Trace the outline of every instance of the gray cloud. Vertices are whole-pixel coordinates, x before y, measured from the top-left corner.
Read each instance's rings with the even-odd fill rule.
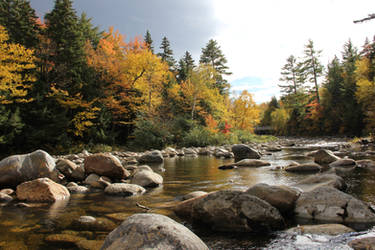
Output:
[[[91,18],[94,24],[105,30],[111,25],[129,38],[137,36],[144,36],[147,29],[150,30],[154,44],[155,50],[158,51],[162,37],[165,36],[169,39],[176,59],[179,59],[186,50],[190,51],[196,59],[200,56],[201,48],[205,46],[209,39],[216,35],[216,33],[219,28],[219,22],[215,19],[213,11],[213,0],[105,0],[76,0],[73,4],[79,15],[83,10]],[[42,16],[53,8],[54,1],[38,0],[30,0],[32,7],[36,9],[37,13]]]

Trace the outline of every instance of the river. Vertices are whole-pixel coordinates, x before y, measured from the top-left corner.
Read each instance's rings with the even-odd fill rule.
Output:
[[[257,168],[242,168],[227,170],[219,170],[217,166],[233,162],[233,159],[219,159],[211,156],[166,158],[164,164],[151,166],[154,170],[163,176],[164,180],[163,186],[153,189],[149,189],[146,194],[136,197],[112,197],[99,192],[87,194],[73,194],[69,201],[48,206],[37,204],[33,207],[18,207],[11,203],[0,208],[0,248],[9,249],[76,249],[74,245],[67,245],[47,243],[44,239],[49,235],[63,233],[73,234],[91,240],[96,240],[99,245],[108,233],[108,231],[77,231],[71,226],[73,221],[83,215],[87,215],[111,220],[118,225],[131,214],[145,212],[136,203],[151,208],[151,212],[166,215],[185,225],[191,229],[212,249],[318,249],[351,249],[345,244],[359,234],[375,234],[370,228],[368,231],[337,236],[316,236],[312,235],[302,236],[286,234],[282,232],[276,232],[270,235],[215,233],[199,228],[194,228],[188,223],[180,219],[171,211],[170,207],[178,203],[182,196],[190,192],[200,190],[206,192],[231,188],[239,190],[244,190],[253,185],[259,183],[291,185],[306,177],[305,175],[289,173],[276,168],[280,166],[286,166],[290,161],[307,162],[313,160],[303,155],[314,147],[336,147],[341,142],[321,143],[314,142],[313,144],[286,148],[279,152],[275,152],[261,158],[271,162],[272,166]],[[362,200],[375,204],[375,174],[362,171],[355,171],[344,177],[348,186],[347,192]]]

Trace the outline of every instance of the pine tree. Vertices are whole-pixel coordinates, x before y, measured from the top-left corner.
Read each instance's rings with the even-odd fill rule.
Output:
[[[78,25],[80,28],[85,41],[89,41],[94,48],[96,48],[99,42],[103,35],[103,31],[99,31],[99,27],[97,26],[94,27],[92,23],[91,22],[92,18],[88,18],[85,12],[83,12],[78,22]]]
[[[168,41],[167,37],[163,37],[162,42],[160,48],[163,51],[160,53],[158,53],[158,56],[169,65],[170,70],[174,70],[176,63],[175,59],[173,57],[173,50],[171,49],[169,39]]]
[[[302,87],[304,79],[300,69],[301,65],[293,55],[292,55],[287,58],[287,62],[282,68],[281,74],[282,76],[279,80],[286,83],[286,85],[277,85],[281,88],[281,92],[285,93],[286,95],[293,94],[297,94],[297,91]]]
[[[29,1],[25,0],[2,0],[0,3],[0,25],[4,26],[7,30],[9,35],[9,41],[13,43],[18,43],[28,48],[36,48],[39,43],[38,35],[40,34],[40,27],[37,22],[37,17],[35,13],[35,10],[31,8]]]
[[[178,67],[178,71],[177,78],[179,82],[185,81],[191,74],[191,72],[195,66],[194,61],[191,55],[188,51],[186,51],[183,57],[179,60]]]
[[[45,18],[47,23],[47,28],[46,32],[47,36],[54,44],[55,49],[54,54],[50,57],[54,67],[50,78],[59,88],[68,89],[75,95],[83,86],[84,79],[82,79],[84,67],[86,63],[84,48],[85,40],[79,25],[78,22],[78,18],[74,9],[73,10],[71,0],[56,0],[54,8],[50,13],[46,14]]]
[[[200,63],[207,64],[213,67],[216,71],[218,73],[216,81],[216,86],[219,90],[222,95],[227,95],[228,93],[229,85],[227,81],[223,77],[224,75],[228,75],[232,74],[228,71],[229,67],[227,65],[226,67],[227,60],[221,50],[219,44],[218,46],[218,42],[212,39],[207,43],[206,47],[202,48],[202,53],[200,59]]]
[[[321,55],[322,50],[317,50],[314,48],[314,44],[311,38],[305,46],[304,55],[305,53],[302,69],[308,81],[314,84],[313,91],[314,93],[315,91],[316,98],[318,103],[320,103],[319,91],[318,78],[322,76],[323,74],[323,70],[324,68],[322,64],[320,63],[319,58]]]
[[[153,54],[154,52],[153,41],[151,37],[151,35],[149,31],[150,30],[147,30],[145,35],[144,40],[147,46],[150,50]]]

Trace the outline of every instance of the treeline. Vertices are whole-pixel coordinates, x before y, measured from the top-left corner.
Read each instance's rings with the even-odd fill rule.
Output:
[[[160,52],[156,54],[150,31],[146,32],[145,37],[125,41],[123,36],[112,28],[107,31],[100,31],[84,13],[79,17],[74,9],[70,0],[55,0],[54,8],[44,16],[44,23],[37,16],[27,0],[2,0],[0,4],[0,137],[0,148],[2,153],[24,151],[40,148],[59,153],[70,151],[78,145],[93,145],[97,144],[116,145],[131,145],[142,148],[160,148],[169,145],[205,146],[203,145],[249,140],[253,127],[259,120],[259,111],[250,94],[245,91],[236,98],[229,99],[229,84],[224,78],[231,73],[226,65],[227,61],[216,41],[211,39],[202,50],[199,63],[195,63],[189,51],[176,63],[168,38],[164,37],[160,46]]]
[[[374,132],[375,122],[375,39],[371,42],[366,40],[361,51],[354,47],[350,40],[344,44],[341,56],[335,56],[325,69],[320,61],[321,51],[315,49],[313,41],[309,40],[305,47],[303,57],[297,58],[292,55],[287,58],[287,62],[281,70],[280,86],[282,93],[280,100],[273,98],[266,109],[261,125],[271,125],[278,134],[285,135],[347,135],[354,136],[367,135]]]

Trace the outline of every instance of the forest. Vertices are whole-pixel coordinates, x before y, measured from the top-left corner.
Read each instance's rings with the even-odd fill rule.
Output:
[[[334,58],[325,68],[320,61],[321,50],[316,49],[312,40],[308,41],[301,57],[290,56],[281,70],[280,87],[283,93],[279,100],[274,97],[270,102],[258,105],[254,102],[252,94],[245,91],[239,94],[230,94],[230,85],[225,77],[231,74],[225,57],[217,41],[212,39],[203,45],[199,62],[195,62],[190,52],[186,51],[182,58],[176,61],[168,38],[164,37],[159,47],[155,45],[148,29],[143,37],[126,38],[126,34],[120,34],[113,26],[104,32],[93,25],[92,20],[83,12],[79,17],[72,6],[72,0],[55,0],[54,8],[42,18],[37,17],[28,0],[2,0],[0,4],[0,148],[2,153],[13,152],[22,152],[39,148],[54,152],[65,153],[83,148],[124,146],[137,149],[159,149],[171,145],[179,147],[243,143],[260,139],[253,134],[255,126],[270,126],[276,135],[346,135],[353,136],[368,135],[375,130],[375,41],[366,40],[360,51],[349,40],[343,47],[342,55]]]

